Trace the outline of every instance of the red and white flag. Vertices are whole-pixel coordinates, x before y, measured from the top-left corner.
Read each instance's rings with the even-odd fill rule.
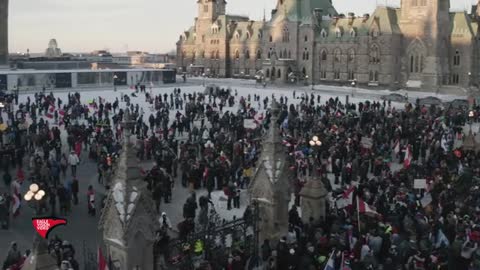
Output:
[[[20,199],[18,195],[16,194],[12,194],[12,199],[13,203],[11,211],[12,211],[12,215],[13,217],[17,217],[20,213]]]
[[[374,208],[370,206],[361,199],[357,197],[357,201],[358,209],[359,213],[360,213],[373,216],[378,216],[380,215]]]
[[[98,248],[98,270],[107,270],[109,269],[106,261],[103,255],[101,248]]]
[[[340,198],[339,197],[336,201],[336,205],[338,209],[342,209],[352,205],[353,203],[353,197],[355,189],[356,188],[352,185],[351,187],[344,191]]]
[[[411,164],[412,156],[411,148],[410,145],[407,145],[407,147],[405,151],[404,166],[404,168],[409,168]]]
[[[400,142],[401,141],[397,140],[395,145],[394,148],[394,153],[397,154],[400,152]]]

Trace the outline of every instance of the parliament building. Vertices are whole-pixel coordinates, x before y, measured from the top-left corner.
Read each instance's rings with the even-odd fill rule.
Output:
[[[466,88],[478,85],[480,73],[479,36],[480,5],[474,6],[471,13],[450,11],[450,0],[401,0],[401,7],[377,6],[373,13],[359,16],[353,13],[339,14],[330,0],[278,0],[269,20],[254,21],[246,17],[226,14],[226,0],[197,0],[198,14],[193,26],[181,34],[177,46],[177,65],[180,71],[195,75],[241,78],[262,78],[270,82],[304,81],[309,84],[331,83],[344,84],[355,82],[361,85],[382,86],[391,88],[412,87],[435,89],[442,87]]]

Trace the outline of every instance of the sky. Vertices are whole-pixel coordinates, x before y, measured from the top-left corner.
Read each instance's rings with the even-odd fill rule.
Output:
[[[113,52],[124,52],[128,50],[135,50],[148,51],[154,53],[166,53],[175,49],[175,44],[181,32],[193,25],[193,20],[197,13],[197,0],[47,0],[10,0],[9,13],[9,52],[26,52],[29,48],[31,53],[44,52],[50,39],[55,38],[63,52],[87,52],[99,49],[107,49]],[[249,15],[251,19],[262,19],[265,10],[268,18],[270,10],[274,8],[277,0],[227,0],[227,14]],[[376,4],[399,5],[400,0],[333,0],[334,5],[339,13],[353,12],[359,15],[373,12]],[[464,10],[470,2],[474,3],[477,0],[451,0],[453,10]]]

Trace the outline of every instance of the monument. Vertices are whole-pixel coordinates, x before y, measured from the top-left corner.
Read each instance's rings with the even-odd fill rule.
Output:
[[[151,195],[146,186],[146,182],[142,180],[141,171],[135,155],[134,146],[130,139],[131,127],[135,122],[130,117],[128,109],[124,116],[123,127],[124,125],[125,135],[122,152],[117,165],[116,173],[111,181],[112,187],[106,198],[105,207],[102,213],[99,224],[99,229],[103,231],[103,240],[106,247],[106,256],[110,256],[113,266],[117,269],[131,269],[154,270],[154,256],[153,249],[155,237],[155,232],[159,226],[156,213]]]
[[[46,49],[45,56],[49,58],[51,58],[60,57],[62,54],[61,50],[58,46],[56,39],[51,39],[49,42],[48,48]]]
[[[318,225],[326,216],[326,198],[328,193],[319,177],[317,178],[312,178],[308,179],[306,183],[303,187],[299,194],[301,198],[302,220],[305,224],[308,223],[310,218],[313,218],[314,222]]]
[[[270,127],[266,136],[263,140],[263,148],[258,167],[249,188],[250,190],[251,201],[257,202],[260,217],[259,228],[260,233],[259,238],[260,244],[266,239],[273,240],[277,240],[281,237],[286,235],[288,228],[288,207],[291,197],[291,193],[289,179],[289,173],[288,165],[286,161],[288,156],[282,143],[282,140],[277,122],[280,111],[279,104],[274,100],[271,107]]]
[[[9,1],[7,0],[0,0],[0,69],[3,68],[8,67],[9,64],[8,59],[8,11]]]

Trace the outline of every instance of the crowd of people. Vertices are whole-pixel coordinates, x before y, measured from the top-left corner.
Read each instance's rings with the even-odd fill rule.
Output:
[[[466,147],[468,124],[477,121],[479,107],[425,106],[416,101],[400,105],[385,101],[366,101],[358,103],[343,103],[337,98],[322,99],[319,94],[257,95],[243,95],[235,90],[210,88],[203,92],[185,92],[176,87],[171,93],[153,93],[142,89],[141,93],[121,95],[113,100],[101,97],[84,102],[80,93],[69,94],[65,101],[51,93],[39,93],[21,103],[11,98],[0,115],[0,125],[5,124],[1,138],[1,169],[6,189],[0,201],[0,220],[5,216],[1,210],[10,209],[13,218],[20,215],[21,205],[25,204],[20,190],[24,182],[37,184],[47,195],[34,207],[37,214],[69,216],[80,200],[86,202],[88,215],[96,216],[96,190],[90,185],[85,195],[79,194],[81,181],[76,177],[80,165],[95,161],[98,173],[98,183],[108,190],[123,138],[125,114],[132,118],[138,160],[156,164],[144,174],[159,216],[158,243],[165,249],[171,237],[169,231],[177,231],[180,238],[186,238],[191,233],[206,228],[215,214],[212,192],[223,191],[228,210],[241,207],[240,193],[249,186],[257,166],[262,147],[262,136],[268,128],[279,128],[283,137],[291,171],[290,183],[295,202],[289,213],[289,230],[283,238],[268,240],[261,244],[259,263],[265,269],[359,269],[412,269],[419,270],[442,269],[480,269],[480,200],[480,165],[475,147]],[[313,217],[301,217],[302,205],[299,194],[306,181],[313,181],[312,174],[322,182],[329,193],[327,214],[319,221]],[[178,224],[172,224],[163,210],[163,204],[180,203],[172,194],[173,186],[182,186],[191,193],[181,209],[183,218]],[[245,269],[251,256],[238,247],[215,262],[215,269]],[[281,110],[277,122],[272,122],[268,104],[273,100],[280,103]],[[23,257],[14,251],[4,265],[4,270],[16,264]],[[147,107],[134,102],[144,96]],[[314,136],[321,144],[309,144]],[[205,195],[196,196],[205,189]],[[71,261],[69,268],[76,269]]]

